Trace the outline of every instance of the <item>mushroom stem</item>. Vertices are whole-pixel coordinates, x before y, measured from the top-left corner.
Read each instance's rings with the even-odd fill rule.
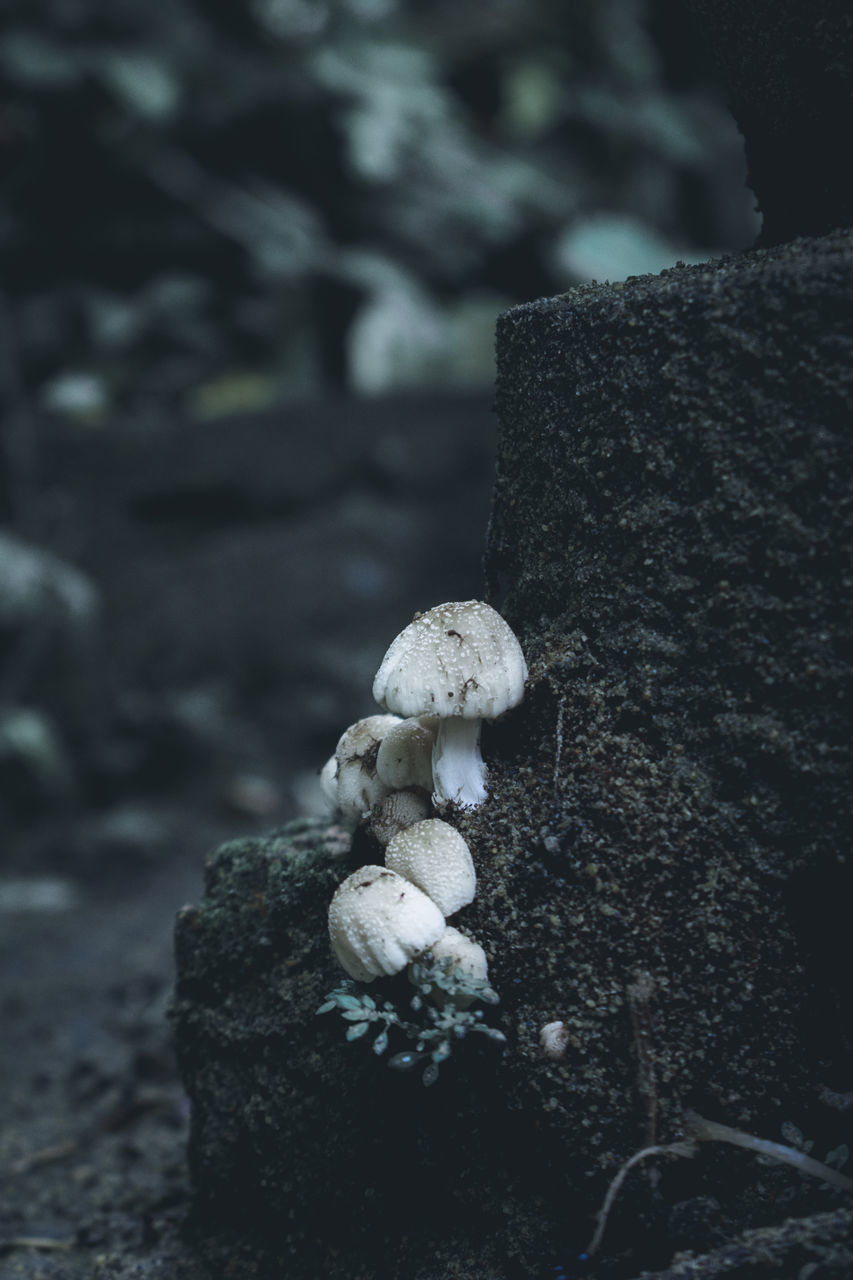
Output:
[[[479,750],[481,719],[455,716],[441,719],[432,753],[433,797],[435,802],[452,801],[463,807],[478,807],[486,798],[486,769]]]

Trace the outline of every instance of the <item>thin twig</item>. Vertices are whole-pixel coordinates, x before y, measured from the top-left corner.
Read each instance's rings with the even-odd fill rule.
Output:
[[[694,1112],[687,1112],[684,1117],[686,1130],[695,1141],[720,1141],[749,1150],[787,1164],[808,1175],[813,1176],[841,1190],[853,1192],[853,1179],[793,1147],[760,1138],[717,1122],[707,1120]]]
[[[695,1112],[689,1111],[684,1114],[684,1124],[688,1136],[685,1140],[667,1145],[646,1147],[629,1158],[620,1168],[610,1184],[597,1218],[597,1228],[586,1252],[590,1257],[599,1249],[611,1208],[627,1175],[635,1165],[652,1156],[692,1157],[696,1154],[697,1143],[703,1141],[719,1141],[740,1147],[789,1165],[840,1190],[853,1192],[853,1179],[818,1161],[793,1147],[760,1138],[717,1122],[707,1120]]]
[[[635,1165],[652,1156],[677,1157],[692,1157],[697,1152],[695,1143],[687,1141],[664,1145],[658,1145],[647,1147],[637,1152],[622,1165],[610,1184],[601,1208],[598,1213],[596,1230],[586,1250],[587,1254],[591,1256],[598,1250],[604,1233],[609,1213],[627,1175]]]

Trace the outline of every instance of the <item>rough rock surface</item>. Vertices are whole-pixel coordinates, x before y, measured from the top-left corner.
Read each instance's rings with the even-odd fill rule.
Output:
[[[449,815],[471,844],[479,893],[458,921],[486,947],[506,1051],[480,1036],[460,1042],[432,1089],[388,1069],[365,1040],[347,1044],[339,1017],[313,1013],[337,980],[324,932],[331,889],[355,866],[378,859],[362,835],[351,851],[314,827],[228,846],[212,859],[205,901],[179,920],[178,1048],[194,1108],[192,1158],[207,1257],[239,1256],[271,1277],[286,1255],[289,1275],[508,1278],[576,1270],[609,1178],[636,1149],[680,1136],[686,1108],[776,1141],[799,1130],[820,1159],[850,1137],[850,1115],[827,1105],[827,1093],[848,1090],[853,1064],[845,973],[849,970],[850,678],[853,476],[849,426],[853,393],[851,236],[843,233],[721,263],[581,290],[510,311],[499,325],[499,466],[487,560],[489,596],[517,630],[532,670],[526,702],[483,735],[492,794],[481,810]],[[744,1230],[834,1207],[840,1192],[711,1142],[695,1158],[660,1165],[657,1181],[635,1172],[612,1214],[598,1275],[616,1277],[664,1266],[678,1248],[714,1249]],[[569,1034],[565,1058],[544,1058],[538,1031],[559,1018]],[[402,1009],[408,1000],[403,978],[369,988]],[[849,1235],[849,1214],[813,1231],[819,1243]],[[852,1257],[842,1241],[836,1275]]]
[[[348,836],[340,829],[304,819],[264,838],[235,841],[220,848],[208,862],[205,901],[182,912],[176,926],[178,981],[173,1009],[180,1063],[194,1106],[189,1158],[198,1189],[199,1245],[218,1276],[222,1260],[242,1251],[265,1275],[294,1275],[378,1276],[451,1274],[437,1258],[473,1257],[483,1234],[501,1222],[492,1187],[485,1196],[487,1161],[505,1141],[492,1117],[501,1104],[494,1083],[496,1052],[483,1037],[484,1048],[473,1047],[458,1071],[444,1070],[440,1087],[424,1088],[416,1072],[392,1072],[365,1042],[347,1043],[339,1018],[316,1016],[322,1000],[343,979],[329,948],[325,916],[334,888],[354,865]],[[404,1011],[413,993],[404,976],[370,986]],[[475,1127],[487,1145],[471,1167],[468,1146]]]
[[[819,1082],[850,1078],[849,966],[851,669],[853,313],[853,237],[840,233],[708,266],[577,291],[509,312],[499,324],[499,472],[487,558],[490,596],[518,631],[531,663],[531,692],[499,746],[504,770],[484,822],[507,867],[498,886],[481,872],[482,902],[496,891],[525,904],[514,936],[529,928],[533,870],[541,867],[541,892],[557,900],[547,925],[536,912],[556,998],[549,1012],[573,1027],[571,1103],[559,1099],[567,1136],[586,1104],[590,1159],[614,1159],[633,1104],[671,1136],[681,1105],[775,1137],[787,1119],[809,1134],[834,1123],[814,1100]],[[623,1005],[632,972],[652,978],[651,1025],[635,999],[633,1049]]]

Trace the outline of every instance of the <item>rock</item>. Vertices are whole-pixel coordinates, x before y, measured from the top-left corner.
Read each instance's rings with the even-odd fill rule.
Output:
[[[757,1275],[773,1275],[796,1276],[803,1280],[813,1276],[822,1280],[846,1280],[853,1267],[853,1218],[849,1210],[840,1208],[833,1211],[787,1221],[779,1226],[749,1231],[718,1249],[700,1256],[693,1254],[677,1256],[667,1271],[645,1272],[638,1280],[733,1280],[750,1280]]]
[[[487,558],[489,597],[518,633],[532,670],[528,699],[484,751],[492,776],[492,803],[462,831],[482,857],[470,928],[490,952],[491,981],[503,993],[520,973],[533,1027],[558,1017],[573,1031],[575,1048],[559,1069],[572,1088],[556,1091],[555,1067],[537,1068],[533,1028],[507,1066],[513,1104],[531,1111],[556,1096],[549,1123],[593,1167],[627,1154],[646,1113],[646,1140],[675,1137],[685,1104],[754,1132],[776,1137],[786,1118],[833,1147],[833,1129],[813,1092],[825,1072],[844,1079],[850,1072],[847,905],[853,880],[846,854],[851,795],[851,625],[853,621],[853,457],[849,429],[853,384],[853,236],[841,232],[705,267],[677,269],[610,287],[585,287],[508,312],[499,322],[499,463]],[[514,904],[498,925],[489,912],[496,899]],[[640,1001],[630,993],[639,973],[653,994]],[[536,937],[540,962],[534,971],[529,938]]]
[[[483,733],[491,795],[479,809],[448,813],[473,850],[479,892],[459,923],[485,948],[505,1049],[483,1035],[458,1042],[431,1089],[371,1051],[372,1027],[349,1044],[339,1012],[314,1013],[338,982],[324,921],[332,890],[356,865],[377,860],[357,844],[347,856],[316,820],[224,847],[210,861],[205,900],[178,920],[177,1046],[193,1109],[191,1152],[200,1246],[215,1273],[231,1258],[236,1276],[418,1277],[504,1280],[576,1269],[614,1172],[639,1148],[680,1138],[687,1109],[768,1139],[795,1125],[820,1159],[850,1137],[848,1119],[820,1103],[818,1085],[846,1090],[853,1068],[847,1035],[850,872],[843,860],[850,817],[851,549],[851,236],[846,232],[716,264],[575,291],[507,312],[499,326],[499,466],[487,555],[488,594],[519,635],[532,673],[524,703]],[[610,1218],[603,1277],[666,1266],[672,1254],[670,1223],[699,1221],[699,1246],[834,1205],[838,1192],[718,1143],[704,1143],[696,1159],[656,1163],[657,1182],[633,1172]],[[396,977],[360,989],[404,1012],[411,994]],[[565,1026],[565,1055],[547,1058],[538,1033],[555,1020]]]
[[[485,1219],[496,1228],[504,1216],[492,1188],[486,1186],[485,1163],[506,1138],[494,1121],[496,1048],[482,1036],[454,1073],[444,1067],[439,1087],[424,1089],[419,1072],[393,1072],[366,1040],[348,1044],[344,1033],[354,1023],[316,1014],[325,997],[344,977],[331,954],[325,917],[333,891],[354,864],[341,857],[340,830],[307,818],[290,823],[267,838],[231,842],[209,859],[204,903],[181,911],[176,932],[178,978],[173,1008],[179,1063],[193,1104],[190,1155],[203,1231],[200,1245],[213,1266],[238,1248],[231,1233],[238,1227],[256,1240],[252,1266],[269,1257],[269,1276],[280,1275],[285,1257],[288,1275],[374,1277],[393,1260],[394,1274],[414,1274],[418,1260],[432,1262],[438,1248],[475,1262]],[[379,1004],[389,998],[405,1013],[414,991],[404,975],[369,987]],[[470,1145],[475,1133],[483,1148],[472,1166]]]

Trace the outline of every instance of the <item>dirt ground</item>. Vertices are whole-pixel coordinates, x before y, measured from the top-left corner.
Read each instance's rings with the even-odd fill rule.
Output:
[[[3,912],[4,1020],[0,1152],[4,1186],[0,1214],[0,1275],[35,1277],[199,1275],[179,1239],[188,1196],[183,1153],[188,1112],[175,1068],[165,1014],[171,986],[171,917],[178,904],[197,895],[203,846],[226,832],[212,823],[206,831],[190,808],[169,814],[178,852],[164,848],[161,862],[129,864],[102,883],[78,877],[53,881],[55,897],[67,893],[68,906]]]

